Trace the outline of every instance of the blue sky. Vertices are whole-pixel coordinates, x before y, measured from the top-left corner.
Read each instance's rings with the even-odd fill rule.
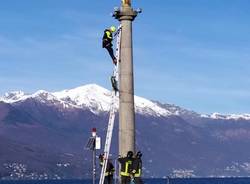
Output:
[[[218,112],[223,113],[250,113],[250,33],[249,14],[250,0],[161,0],[134,0],[133,4],[134,8],[141,7],[144,12],[138,16],[134,22],[134,47],[135,91],[136,95],[163,102],[174,104],[202,113]],[[101,47],[101,39],[104,28],[113,24],[118,25],[117,21],[110,16],[114,6],[118,6],[121,1],[117,0],[102,1],[98,0],[89,1],[85,0],[12,0],[6,1],[0,0],[0,95],[12,90],[22,90],[28,92],[34,92],[40,89],[51,91],[57,91],[91,83],[95,83],[110,89],[109,77],[113,68],[108,54]]]

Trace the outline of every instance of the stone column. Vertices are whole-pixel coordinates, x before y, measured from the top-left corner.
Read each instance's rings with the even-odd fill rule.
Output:
[[[120,52],[119,75],[119,100],[120,98],[119,107],[119,154],[125,157],[128,151],[135,151],[135,121],[134,98],[134,90],[133,67],[133,60],[132,27],[132,22],[135,18],[137,16],[137,12],[132,9],[130,0],[122,0],[122,7],[118,10],[114,12],[114,17],[119,20],[122,27],[121,45]]]

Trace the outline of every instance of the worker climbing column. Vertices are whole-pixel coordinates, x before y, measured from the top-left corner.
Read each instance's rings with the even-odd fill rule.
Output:
[[[116,64],[118,65],[114,65],[114,69],[113,74],[111,78],[112,85],[113,89],[112,91],[111,102],[109,119],[106,137],[104,148],[104,151],[102,168],[100,177],[99,184],[103,184],[105,179],[105,175],[108,162],[110,149],[111,145],[113,130],[115,120],[116,110],[116,103],[117,99],[116,97],[118,90],[116,86],[118,81],[117,80],[118,74],[119,70],[118,72],[119,63]],[[116,57],[118,61],[120,58],[120,45],[122,30],[120,25],[115,35],[116,37],[117,35]]]
[[[119,154],[124,157],[128,151],[135,151],[135,124],[134,101],[134,91],[133,68],[133,63],[132,40],[132,22],[138,14],[138,11],[134,11],[131,6],[131,0],[122,0],[122,4],[121,8],[115,10],[113,16],[120,21],[122,28],[120,57],[119,70],[120,71],[119,76]]]

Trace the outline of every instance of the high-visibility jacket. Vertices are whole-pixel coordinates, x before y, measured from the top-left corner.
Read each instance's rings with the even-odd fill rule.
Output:
[[[122,158],[118,158],[118,162],[119,161],[121,165],[121,169],[120,174],[122,176],[130,176],[131,171],[132,173],[132,169],[133,159],[131,158],[126,157]]]
[[[109,176],[114,174],[115,170],[113,165],[109,160],[107,163],[106,171],[105,172],[105,176]],[[103,166],[103,160],[100,161],[100,166]]]
[[[104,32],[104,34],[102,40],[102,47],[104,48],[109,46],[112,47],[113,36],[112,33],[109,29],[106,29]]]
[[[132,168],[132,172],[134,175],[134,177],[141,177],[142,171],[142,162],[141,158],[134,158]]]

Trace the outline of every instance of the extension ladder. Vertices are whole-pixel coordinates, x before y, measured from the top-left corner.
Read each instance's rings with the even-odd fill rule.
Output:
[[[116,92],[113,88],[111,98],[111,104],[109,118],[108,126],[105,143],[104,150],[104,155],[102,168],[100,177],[99,184],[103,184],[104,183],[105,175],[106,170],[108,161],[111,144],[113,130],[115,118],[116,106],[116,101],[117,99]],[[116,81],[118,81],[119,73],[118,69],[119,71],[120,53],[120,48],[121,36],[122,30],[121,32],[121,27],[120,25],[117,31],[114,35],[115,36],[117,36],[116,41],[116,53],[115,55],[117,60],[117,64],[115,66],[114,64],[113,75],[114,76]]]

